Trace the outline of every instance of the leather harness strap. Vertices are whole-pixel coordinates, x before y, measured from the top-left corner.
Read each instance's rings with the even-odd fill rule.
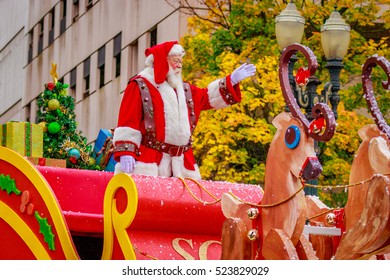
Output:
[[[180,156],[191,147],[191,137],[189,140],[189,144],[182,146],[178,146],[156,140],[156,132],[155,127],[153,107],[151,95],[149,90],[145,82],[142,78],[134,79],[138,84],[140,90],[143,107],[144,120],[145,124],[146,132],[146,137],[143,137],[141,143],[146,146],[168,154],[172,157],[175,156]],[[190,112],[190,119],[191,135],[195,129],[196,123],[196,118],[194,110],[194,106],[192,98],[192,94],[190,86],[188,83],[183,83],[184,90],[186,99],[187,107]]]

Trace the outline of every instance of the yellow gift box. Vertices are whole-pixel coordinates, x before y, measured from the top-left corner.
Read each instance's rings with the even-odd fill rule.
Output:
[[[37,124],[26,122],[8,122],[1,125],[0,130],[0,145],[4,146],[13,150],[24,156],[43,157],[43,131],[42,127]]]

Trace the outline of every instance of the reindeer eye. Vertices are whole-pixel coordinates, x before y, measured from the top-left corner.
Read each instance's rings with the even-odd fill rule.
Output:
[[[288,148],[293,149],[297,147],[299,143],[300,139],[300,131],[298,127],[294,125],[287,127],[287,129],[285,135],[285,143]]]

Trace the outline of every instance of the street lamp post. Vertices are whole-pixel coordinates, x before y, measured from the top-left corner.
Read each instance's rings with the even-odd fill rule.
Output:
[[[338,118],[337,107],[340,100],[338,93],[340,89],[340,80],[339,78],[341,70],[343,67],[342,58],[346,55],[350,40],[350,26],[343,20],[336,8],[331,14],[329,18],[321,28],[321,40],[323,49],[327,60],[326,68],[328,69],[330,76],[331,90],[331,94],[329,97],[329,101],[336,119]]]
[[[300,43],[302,39],[304,32],[305,18],[301,16],[294,3],[291,1],[281,13],[280,15],[276,16],[275,21],[275,27],[276,37],[278,42],[279,48],[281,52],[288,46],[294,43]],[[295,63],[299,60],[295,54],[290,58],[288,67],[289,71],[289,81],[295,98],[298,100],[297,87],[293,73]],[[289,111],[288,106],[286,106],[284,110]]]
[[[321,39],[322,45],[327,61],[326,68],[328,69],[330,77],[330,82],[326,83],[322,92],[318,95],[317,88],[322,82],[314,75],[310,76],[306,85],[305,89],[298,87],[293,73],[294,65],[298,59],[296,56],[292,56],[289,62],[289,79],[292,90],[300,108],[304,109],[309,120],[311,119],[311,110],[316,103],[320,102],[325,103],[329,102],[336,119],[338,118],[337,109],[340,98],[338,93],[340,89],[340,73],[343,67],[342,60],[348,49],[350,37],[350,26],[344,22],[336,6],[334,10],[321,28]],[[295,43],[300,43],[303,37],[305,20],[298,11],[292,0],[281,13],[275,19],[275,26],[276,36],[281,52],[289,45]],[[317,195],[317,188],[305,188],[305,193],[310,194]],[[319,153],[318,143],[315,143],[315,151]],[[317,180],[311,183],[317,184]]]

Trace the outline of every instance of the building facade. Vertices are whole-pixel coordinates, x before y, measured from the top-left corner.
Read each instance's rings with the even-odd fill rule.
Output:
[[[57,63],[58,80],[70,85],[68,91],[75,100],[75,110],[78,127],[90,142],[96,139],[99,129],[104,128],[108,129],[116,126],[119,108],[123,92],[130,77],[138,73],[144,66],[144,49],[164,41],[179,40],[187,30],[187,17],[164,0],[20,0],[14,1],[0,0],[1,27],[0,40],[0,123],[11,121],[25,121],[36,122],[37,110],[36,99],[43,90],[45,84],[51,81],[50,71],[52,62]]]

